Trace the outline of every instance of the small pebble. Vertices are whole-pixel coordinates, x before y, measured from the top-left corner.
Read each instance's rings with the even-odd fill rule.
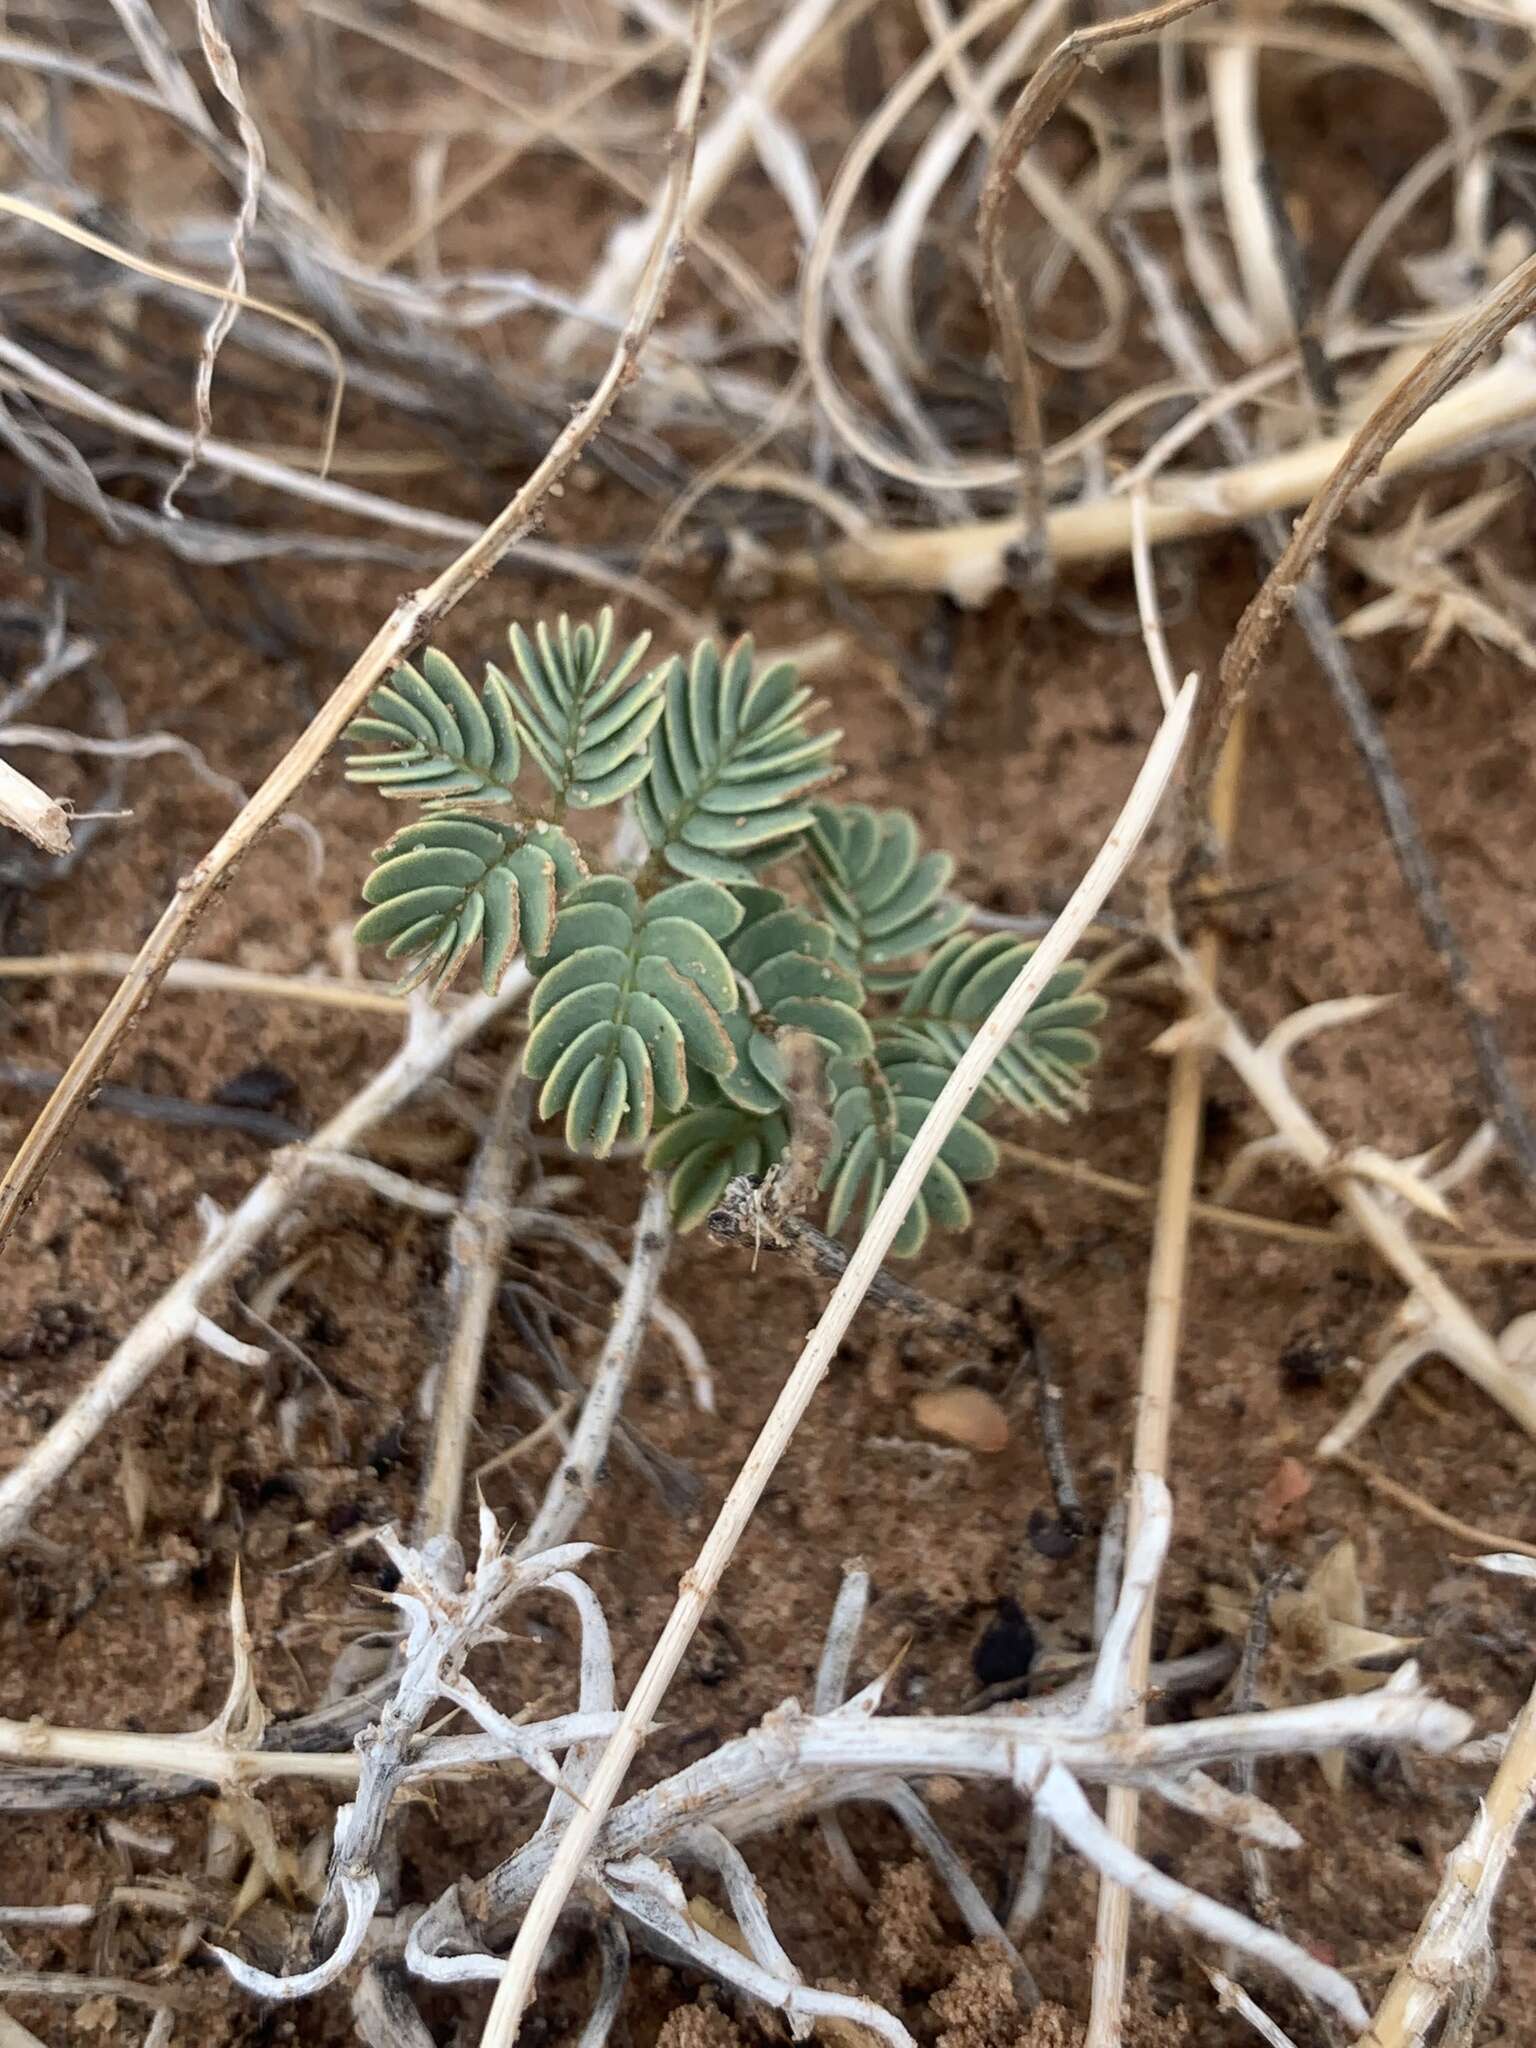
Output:
[[[955,1387],[918,1395],[913,1402],[913,1416],[920,1427],[979,1453],[998,1453],[1007,1447],[1011,1434],[1008,1418],[996,1400],[978,1388]]]

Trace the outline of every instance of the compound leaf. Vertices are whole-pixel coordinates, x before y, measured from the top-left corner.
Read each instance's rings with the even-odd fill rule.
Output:
[[[1070,960],[1051,978],[989,1071],[983,1085],[985,1099],[1028,1114],[1043,1112],[1063,1122],[1087,1102],[1086,1072],[1099,1058],[1095,1029],[1106,1007],[1096,992],[1079,993],[1086,966]],[[904,993],[898,1015],[876,1026],[883,1041],[904,1044],[914,1056],[934,1059],[952,1070],[970,1043],[975,1031],[1027,962],[1035,948],[1002,932],[980,936],[956,934],[935,952]]]
[[[658,1109],[676,1116],[688,1105],[690,1066],[715,1077],[729,1073],[736,1056],[725,1023],[737,1003],[735,976],[709,926],[730,930],[740,912],[722,889],[702,883],[688,899],[669,889],[647,903],[624,877],[601,876],[576,885],[564,903],[549,946],[532,964],[538,978],[530,1006],[524,1070],[544,1084],[538,1106],[545,1117],[564,1113],[567,1143],[605,1157],[621,1134],[634,1141],[649,1138]],[[689,903],[696,915],[680,914]]]
[[[434,1000],[451,984],[477,943],[481,946],[481,980],[487,994],[496,993],[519,946],[532,956],[547,948],[555,930],[560,899],[585,873],[579,852],[565,834],[555,826],[505,823],[473,814],[435,812],[404,829],[374,855],[375,865],[361,892],[370,907],[355,927],[360,945],[384,945],[387,957],[408,961],[397,988],[401,993],[429,981]]]
[[[649,842],[681,876],[723,882],[750,882],[755,871],[789,850],[812,821],[806,795],[832,778],[830,755],[838,733],[808,734],[803,717],[812,697],[790,663],[775,663],[754,674],[752,640],[744,637],[722,657],[712,642],[700,642],[688,663],[676,657],[662,669],[662,711],[652,742],[650,774],[637,793],[638,813]]]
[[[789,904],[779,892],[751,884],[734,892],[744,912],[742,923],[725,943],[725,952],[742,985],[746,1002],[724,1020],[736,1054],[735,1066],[718,1080],[722,1094],[741,1109],[764,1116],[780,1109],[787,1098],[787,1077],[776,1037],[781,1031],[800,1030],[816,1036],[829,1056],[864,1057],[873,1051],[873,1037],[862,1015],[863,990],[858,978],[834,958],[831,930],[805,910]]]
[[[367,711],[351,722],[347,736],[356,743],[385,751],[363,751],[348,756],[345,773],[350,781],[375,785],[386,797],[415,799],[430,805],[509,802],[522,759],[513,708],[504,680],[491,670],[479,697],[453,662],[435,649],[426,649],[418,667],[403,664],[369,698]]]
[[[952,857],[938,852],[920,853],[916,823],[905,811],[876,812],[865,806],[821,803],[814,804],[813,881],[823,913],[834,934],[837,956],[875,990],[901,989],[915,974],[914,958],[952,934],[965,918],[964,907],[943,894],[955,871]]]
[[[531,638],[515,623],[508,634],[516,674],[513,678],[492,667],[489,676],[514,708],[520,736],[560,803],[589,810],[616,802],[643,782],[650,768],[649,741],[661,709],[661,670],[636,673],[650,640],[648,634],[639,636],[611,662],[615,617],[606,606],[594,624],[573,625],[562,613],[553,633],[541,621]]]

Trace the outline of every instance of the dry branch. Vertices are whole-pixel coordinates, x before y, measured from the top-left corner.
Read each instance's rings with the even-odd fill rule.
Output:
[[[1034,74],[1016,101],[991,150],[978,213],[978,229],[986,300],[1003,369],[1019,472],[1020,512],[1016,545],[1020,552],[1020,573],[1026,586],[1045,580],[1050,574],[1050,544],[1039,390],[1023,312],[1023,294],[1007,269],[1004,212],[1026,153],[1087,68],[1095,66],[1107,45],[1150,37],[1204,5],[1208,0],[1167,0],[1165,4],[1068,34]]]
[[[1438,958],[1469,1035],[1490,1108],[1518,1169],[1532,1188],[1536,1188],[1536,1130],[1512,1077],[1495,1027],[1449,913],[1435,866],[1392,758],[1379,719],[1332,618],[1319,577],[1314,575],[1295,593],[1296,616],[1348,728],[1377,797],[1403,878],[1412,896],[1425,936]],[[1126,229],[1122,238],[1171,359],[1198,388],[1213,390],[1217,381],[1201,342],[1179,304],[1169,277],[1138,236]],[[1280,519],[1271,513],[1248,524],[1262,566],[1270,573],[1284,552],[1288,536]],[[1213,420],[1213,430],[1231,461],[1240,462],[1252,457],[1251,438],[1235,417],[1226,412]]]
[[[1171,1439],[1175,1379],[1182,1326],[1194,1186],[1201,1147],[1207,1053],[1200,1044],[1189,1044],[1175,1054],[1171,1075],[1148,1280],[1132,1453],[1133,1472],[1166,1477]],[[1098,1900],[1089,2027],[1084,2048],[1117,2048],[1121,2040],[1129,1926],[1129,1894],[1119,1885],[1104,1884]],[[1211,828],[1221,854],[1229,849],[1235,825],[1242,760],[1243,726],[1234,726],[1212,803]],[[1129,1847],[1135,1843],[1139,1799],[1134,1789],[1115,1788],[1106,1803],[1106,1823],[1115,1840]],[[1149,1599],[1143,1625],[1132,1648],[1128,1676],[1130,1702],[1144,1699],[1150,1661],[1153,1608]],[[1199,967],[1208,985],[1219,963],[1219,936],[1213,929],[1199,939]],[[1133,1525],[1126,1534],[1132,1547],[1138,1532]],[[1141,1709],[1133,1703],[1128,1710],[1133,1719]]]
[[[1009,583],[1011,559],[1025,537],[1022,519],[1012,515],[929,529],[873,527],[835,542],[821,559],[811,550],[780,557],[777,570],[789,582],[818,587],[826,571],[851,588],[944,592],[961,605],[980,608]],[[1351,452],[1351,438],[1340,433],[1232,468],[1166,478],[1147,497],[1147,534],[1151,545],[1228,530],[1267,512],[1288,510],[1312,500]],[[1490,443],[1528,431],[1536,415],[1536,371],[1513,342],[1494,365],[1473,375],[1425,409],[1381,457],[1376,471],[1386,478],[1455,459],[1459,450],[1480,451]],[[1053,508],[1045,521],[1048,557],[1058,566],[1128,556],[1133,541],[1133,510],[1130,495],[1107,495]]]
[[[1387,473],[1388,457],[1401,450],[1415,432],[1422,434],[1461,381],[1488,352],[1506,342],[1501,362],[1465,383],[1458,395],[1464,403],[1477,382],[1517,368],[1531,391],[1536,384],[1528,345],[1513,333],[1536,307],[1536,256],[1527,260],[1435,343],[1357,429],[1296,522],[1287,545],[1244,614],[1224,656],[1216,685],[1203,704],[1192,746],[1189,786],[1193,805],[1201,803],[1215,770],[1221,741],[1266,651],[1290,612],[1335,523],[1358,488],[1376,473]],[[1492,427],[1465,422],[1469,433],[1483,443]]]
[[[1491,1922],[1494,1904],[1521,1828],[1536,1804],[1536,1694],[1533,1690],[1510,1733],[1504,1756],[1468,1834],[1446,1856],[1440,1888],[1425,1917],[1412,1947],[1357,2048],[1421,2048],[1448,2003],[1456,2004],[1486,1982],[1492,1962]]]
[[[448,1282],[452,1333],[447,1355],[432,1387],[432,1442],[416,1523],[417,1542],[453,1535],[459,1519],[465,1465],[486,1340],[500,1282],[502,1264],[511,1233],[512,1204],[523,1159],[523,1144],[532,1098],[532,1086],[520,1079],[519,1063],[513,1061],[505,1071],[491,1125],[479,1150],[463,1201],[450,1228]]]
[[[1097,1168],[1078,1158],[1054,1155],[1003,1138],[999,1144],[1005,1158],[1041,1175],[1097,1191],[1138,1207],[1155,1202],[1156,1189]],[[1205,1224],[1336,1254],[1351,1241],[1340,1230],[1301,1224],[1206,1200],[1191,1203],[1191,1217]],[[1508,1239],[1484,1243],[1426,1243],[1420,1247],[1427,1258],[1440,1263],[1471,1266],[1536,1264],[1536,1241]]]
[[[212,961],[179,959],[169,966],[161,987],[192,992],[214,992],[375,1014],[402,1020],[407,1015],[410,1002],[382,985],[317,976],[273,974]],[[133,965],[133,955],[108,952],[80,952],[45,955],[0,957],[0,981],[83,977],[120,979]],[[454,997],[443,1001],[445,1011],[455,1007]]]
[[[595,1365],[577,1423],[536,1516],[519,1549],[519,1556],[533,1556],[567,1539],[593,1495],[642,1342],[671,1236],[664,1181],[652,1176],[637,1222],[631,1263],[606,1342]]]
[[[1441,1353],[1536,1439],[1536,1384],[1512,1363],[1424,1255],[1383,1186],[1410,1187],[1415,1177],[1407,1166],[1361,1148],[1342,1148],[1331,1140],[1297,1095],[1286,1067],[1289,1054],[1311,1034],[1369,1013],[1379,1006],[1376,999],[1362,998],[1315,1004],[1285,1020],[1257,1047],[1212,989],[1197,960],[1171,939],[1168,949],[1191,1004],[1191,1016],[1159,1041],[1164,1050],[1175,1050],[1180,1042],[1199,1044],[1225,1059],[1272,1123],[1277,1141],[1329,1189],[1364,1237],[1405,1284],[1415,1305],[1410,1334],[1374,1369],[1356,1402],[1318,1447],[1325,1459],[1346,1447],[1410,1366],[1429,1353]]]
[[[69,821],[63,807],[30,779],[4,760],[0,760],[0,823],[20,833],[45,852],[60,856],[69,852],[71,844]]]
[[[606,1725],[610,1717],[585,1715],[521,1727],[500,1713],[464,1674],[464,1663],[478,1643],[496,1639],[498,1617],[515,1597],[542,1588],[572,1597],[584,1622],[584,1655],[608,1653],[605,1627],[596,1646],[585,1635],[591,1597],[571,1573],[590,1548],[574,1544],[516,1561],[505,1552],[492,1514],[481,1506],[479,1552],[474,1570],[466,1576],[462,1554],[452,1538],[434,1537],[417,1551],[383,1530],[379,1541],[400,1574],[399,1588],[388,1596],[407,1621],[400,1676],[378,1719],[358,1738],[358,1781],[353,1799],[338,1810],[326,1889],[317,1910],[312,1940],[315,1966],[294,1976],[274,1977],[218,1947],[212,1951],[242,1988],[273,2000],[305,1997],[334,1980],[359,1952],[379,1900],[380,1882],[376,1864],[395,1795],[404,1785],[442,1770],[516,1761],[557,1785],[562,1779],[554,1751],[572,1748]],[[417,1733],[440,1699],[464,1710],[479,1731],[474,1736],[437,1738],[418,1750]]]
[[[812,2015],[815,2004],[794,1994],[800,1979],[775,1942],[732,1844],[800,1817],[864,1799],[892,1804],[937,1863],[971,1918],[975,1887],[907,1791],[909,1780],[943,1776],[1007,1782],[1100,1869],[1129,1883],[1138,1898],[1205,1939],[1228,1942],[1323,2000],[1357,2027],[1365,2012],[1349,1980],[1302,1948],[1163,1874],[1113,1841],[1087,1804],[1084,1784],[1134,1784],[1237,1834],[1280,1848],[1297,1846],[1295,1831],[1261,1801],[1229,1794],[1208,1775],[1207,1766],[1235,1757],[1312,1752],[1329,1740],[1407,1742],[1439,1751],[1461,1740],[1468,1718],[1422,1694],[1410,1668],[1369,1696],[1268,1713],[1219,1716],[1147,1730],[1130,1722],[1124,1711],[1126,1663],[1165,1553],[1172,1515],[1166,1487],[1150,1477],[1139,1482],[1139,1535],[1129,1555],[1125,1583],[1090,1681],[1033,1704],[978,1716],[877,1718],[884,1678],[845,1703],[807,1715],[788,1701],[759,1726],[606,1814],[585,1842],[580,1873],[585,1901],[606,1895],[633,1926],[754,1997]],[[484,1947],[530,1911],[584,1811],[566,1801],[564,1832],[547,1824],[478,1885],[442,1896],[412,1928],[405,1957],[414,1973],[439,1984],[507,1977],[501,1960]],[[751,1968],[729,1947],[690,1935],[661,1858],[703,1860],[724,1874],[734,1914],[753,1951]],[[857,1581],[826,1659],[832,1692],[840,1689],[846,1637],[859,1605]],[[903,2045],[909,2038],[892,2016],[866,2006],[863,2023]],[[981,1925],[997,1929],[983,1905]]]

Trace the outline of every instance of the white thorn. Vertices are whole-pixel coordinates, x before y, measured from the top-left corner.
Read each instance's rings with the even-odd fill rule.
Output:
[[[248,1367],[261,1366],[268,1362],[269,1354],[265,1349],[245,1343],[224,1330],[204,1313],[198,1312],[193,1321],[190,1334],[194,1339],[219,1356],[233,1363]]]
[[[1294,1145],[1284,1134],[1276,1132],[1245,1143],[1234,1156],[1214,1190],[1212,1200],[1218,1204],[1229,1204],[1263,1166],[1272,1159],[1283,1162],[1296,1158]]]
[[[1439,1222],[1458,1228],[1455,1216],[1437,1187],[1417,1174],[1411,1162],[1395,1160],[1371,1146],[1356,1146],[1339,1157],[1336,1169],[1375,1182],[1406,1203]]]
[[[1319,1032],[1367,1019],[1398,999],[1395,995],[1370,995],[1324,1000],[1305,1007],[1282,1020],[1263,1041],[1259,1049],[1261,1056],[1283,1067],[1293,1052],[1308,1039]]]

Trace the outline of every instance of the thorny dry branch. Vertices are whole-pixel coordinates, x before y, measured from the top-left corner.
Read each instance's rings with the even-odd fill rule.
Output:
[[[1412,1665],[1371,1695],[1263,1714],[1242,1714],[1148,1729],[1125,1720],[1123,1671],[1167,1548],[1172,1508],[1162,1483],[1145,1477],[1122,1591],[1091,1677],[1037,1703],[963,1718],[878,1718],[886,1679],[810,1716],[788,1701],[750,1732],[625,1803],[608,1817],[584,1856],[584,1900],[605,1899],[638,1937],[684,1953],[729,1985],[794,2015],[841,2014],[906,2048],[907,2029],[877,2005],[806,1988],[773,1935],[734,1844],[797,1817],[871,1799],[893,1805],[952,1882],[970,1883],[905,1787],[912,1778],[1002,1779],[1030,1801],[1080,1853],[1203,1939],[1225,1942],[1309,1991],[1358,2028],[1366,2014],[1350,1981],[1301,1947],[1176,1881],[1114,1842],[1083,1797],[1084,1784],[1133,1784],[1213,1823],[1280,1849],[1297,1845],[1296,1833],[1262,1801],[1224,1791],[1207,1768],[1229,1757],[1310,1753],[1351,1740],[1445,1751],[1465,1737],[1468,1717],[1423,1693]],[[360,1740],[357,1795],[338,1811],[329,1887],[316,1919],[312,1969],[277,1978],[215,1950],[238,1983],[262,1998],[302,1998],[335,1978],[362,1946],[378,1894],[375,1858],[394,1793],[405,1784],[510,1759],[547,1777],[553,1788],[547,1819],[522,1848],[463,1896],[454,1888],[410,1927],[404,1957],[414,1975],[448,1985],[501,1975],[505,1965],[482,1945],[527,1911],[590,1786],[592,1734],[613,1726],[611,1648],[600,1608],[574,1573],[583,1545],[512,1560],[484,1509],[478,1562],[466,1580],[453,1546],[440,1539],[418,1553],[385,1533],[386,1548],[402,1574],[395,1600],[410,1621],[402,1671],[382,1717]],[[498,1619],[512,1598],[540,1587],[563,1593],[578,1609],[582,1646],[577,1714],[523,1727],[509,1720],[462,1673],[473,1644],[495,1638]],[[721,1871],[752,1954],[747,1958],[693,1924],[669,1862],[700,1859]],[[421,1723],[440,1698],[467,1713],[478,1733],[420,1738]],[[856,1632],[857,1601],[834,1637],[833,1691]]]
[[[1478,994],[1472,969],[1451,917],[1439,878],[1374,708],[1334,624],[1320,576],[1315,568],[1295,595],[1296,618],[1347,725],[1374,788],[1404,880],[1412,896],[1424,933],[1440,962],[1451,993],[1463,1016],[1490,1106],[1513,1161],[1531,1187],[1536,1189],[1536,1129],[1512,1076],[1490,1005]],[[1204,347],[1179,303],[1167,273],[1132,228],[1121,237],[1171,361],[1200,389],[1214,392],[1218,383]],[[1286,549],[1286,530],[1272,512],[1248,524],[1260,565],[1271,571]],[[1213,432],[1231,461],[1252,459],[1252,438],[1236,418],[1224,414],[1213,421]]]
[[[1444,1215],[1444,1200],[1413,1161],[1392,1161],[1371,1147],[1341,1148],[1328,1137],[1297,1095],[1288,1067],[1289,1057],[1310,1035],[1366,1017],[1382,1006],[1379,998],[1349,998],[1313,1004],[1279,1023],[1261,1045],[1254,1045],[1187,950],[1171,939],[1165,942],[1191,1005],[1190,1017],[1161,1036],[1159,1048],[1170,1053],[1183,1045],[1197,1045],[1225,1059],[1274,1126],[1274,1135],[1247,1148],[1250,1161],[1277,1152],[1300,1162],[1326,1186],[1360,1232],[1410,1290],[1400,1321],[1407,1332],[1368,1373],[1360,1395],[1318,1447],[1325,1459],[1348,1446],[1407,1372],[1428,1354],[1443,1355],[1536,1439],[1536,1386],[1520,1360],[1486,1331],[1413,1240],[1402,1211],[1405,1204],[1433,1215]]]

